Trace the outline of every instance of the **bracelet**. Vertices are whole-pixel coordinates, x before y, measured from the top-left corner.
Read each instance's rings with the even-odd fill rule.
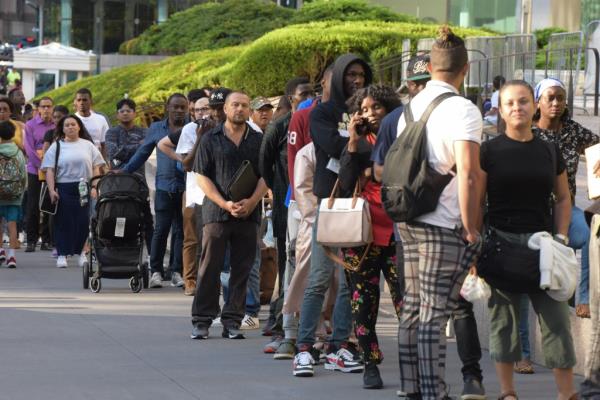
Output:
[[[566,246],[568,246],[569,240],[569,238],[565,235],[559,233],[554,235],[554,239],[559,242],[565,245]]]

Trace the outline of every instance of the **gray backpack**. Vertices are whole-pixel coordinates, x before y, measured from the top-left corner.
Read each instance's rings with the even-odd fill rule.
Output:
[[[406,121],[406,125],[401,135],[398,136],[390,148],[385,158],[381,192],[383,206],[390,218],[397,222],[409,222],[422,215],[435,210],[442,192],[453,177],[451,174],[442,175],[429,166],[427,155],[427,146],[426,123],[433,110],[446,99],[457,95],[449,91],[440,95],[431,102],[419,120],[414,121],[409,102],[405,108],[403,114]]]

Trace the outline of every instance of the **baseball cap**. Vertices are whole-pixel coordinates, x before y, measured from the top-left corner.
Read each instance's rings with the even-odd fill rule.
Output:
[[[273,106],[269,100],[265,97],[260,96],[255,98],[251,101],[250,106],[252,110],[258,110],[266,106],[273,108]]]
[[[431,75],[427,69],[430,59],[429,55],[418,55],[411,58],[408,63],[406,79],[407,80],[413,81],[425,79],[430,79]]]
[[[209,98],[209,106],[212,106],[223,105],[225,102],[226,97],[233,91],[230,88],[220,87],[214,90],[213,90]]]

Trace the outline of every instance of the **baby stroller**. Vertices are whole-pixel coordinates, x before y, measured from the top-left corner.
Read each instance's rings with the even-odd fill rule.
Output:
[[[122,173],[105,175],[92,178],[90,185],[97,179],[97,199],[94,215],[91,219],[89,242],[90,248],[87,262],[83,269],[83,289],[90,288],[92,292],[97,293],[101,290],[101,279],[129,279],[129,286],[133,293],[137,293],[148,286],[148,263],[143,260],[145,212],[149,212],[149,190],[142,178],[133,174]]]

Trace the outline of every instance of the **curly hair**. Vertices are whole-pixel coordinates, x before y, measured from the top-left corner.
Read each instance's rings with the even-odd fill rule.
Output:
[[[362,103],[365,98],[370,97],[381,104],[385,109],[387,114],[399,106],[401,103],[400,99],[394,89],[389,86],[383,85],[375,84],[358,90],[348,99],[346,103],[349,109],[349,113],[360,112]]]

